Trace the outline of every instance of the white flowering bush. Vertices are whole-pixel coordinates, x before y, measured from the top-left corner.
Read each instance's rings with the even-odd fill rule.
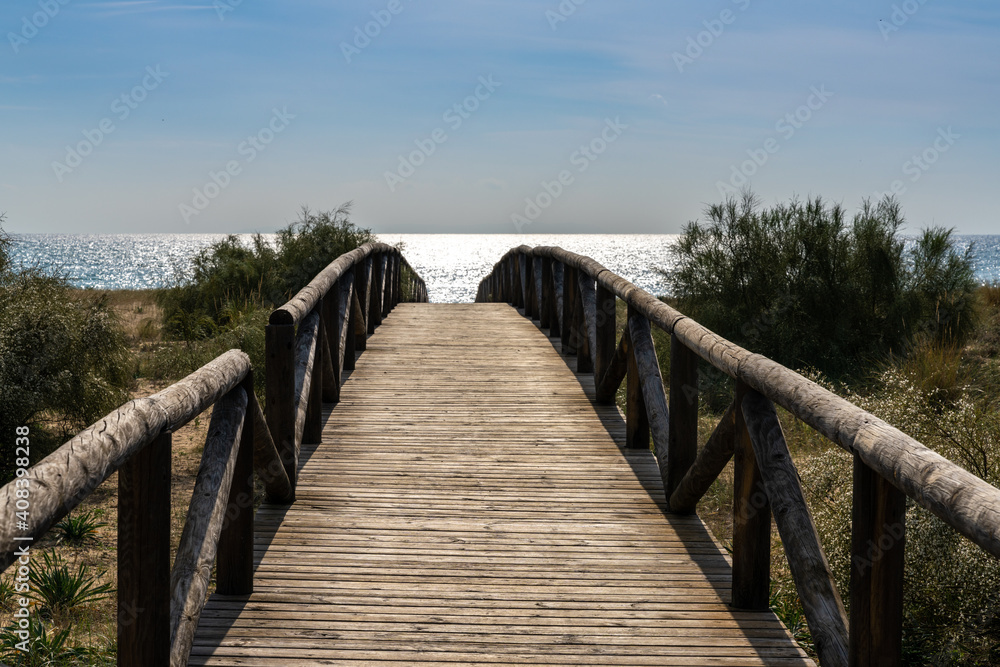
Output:
[[[915,503],[908,501],[906,520],[904,642],[906,663],[916,665],[1000,665],[1000,562]],[[1000,486],[1000,414],[966,385],[952,388],[946,401],[938,390],[925,390],[903,369],[892,367],[882,372],[871,391],[860,393],[827,384],[814,373],[813,378],[857,405],[892,424],[993,485]],[[835,446],[803,448],[798,442],[798,465],[809,506],[845,603],[849,604],[852,486],[852,457]],[[795,427],[789,430],[790,441],[795,434]]]

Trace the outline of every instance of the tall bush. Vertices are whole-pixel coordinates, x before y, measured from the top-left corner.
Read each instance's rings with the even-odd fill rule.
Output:
[[[194,258],[190,278],[163,293],[164,321],[168,333],[181,340],[196,340],[210,337],[232,325],[241,311],[258,307],[273,308],[282,304],[338,256],[374,239],[370,230],[356,227],[349,219],[350,202],[330,211],[315,212],[303,207],[298,219],[278,232],[276,242],[272,244],[260,234],[255,234],[249,247],[237,235],[231,235],[199,252]]]
[[[849,223],[841,205],[829,205],[819,197],[764,208],[750,191],[708,207],[706,223],[689,223],[674,249],[676,268],[666,273],[672,293],[683,310],[723,336],[792,367],[813,366],[837,377],[856,372],[859,364],[904,349],[920,336],[936,340],[961,341],[973,328],[975,288],[971,250],[959,254],[947,229],[926,230],[909,251],[901,232],[904,222],[897,200],[867,201]]]
[[[14,428],[21,426],[32,426],[33,460],[50,446],[128,400],[132,374],[130,353],[121,327],[103,295],[75,293],[63,278],[32,269],[14,268],[9,255],[10,240],[0,231],[0,450],[0,474],[5,480],[9,477],[14,459]]]

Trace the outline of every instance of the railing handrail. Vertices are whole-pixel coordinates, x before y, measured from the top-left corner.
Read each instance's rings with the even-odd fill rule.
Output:
[[[20,488],[30,487],[31,509],[24,530],[14,521],[0,521],[0,573],[19,558],[18,548],[40,537],[117,470],[119,474],[118,625],[119,664],[147,667],[186,664],[216,559],[218,593],[244,596],[253,590],[253,475],[260,477],[269,500],[281,503],[293,502],[299,443],[307,436],[317,440],[320,402],[337,402],[343,370],[353,368],[355,349],[365,349],[364,338],[401,299],[405,270],[411,299],[427,301],[426,285],[396,248],[374,241],[336,258],[286,304],[272,312],[267,334],[269,370],[275,357],[291,363],[291,386],[283,385],[280,372],[268,378],[268,393],[278,392],[278,403],[292,406],[292,449],[286,431],[269,427],[273,411],[270,399],[266,418],[254,394],[250,359],[243,351],[229,350],[188,376],[153,395],[129,401],[84,430],[0,490],[0,508],[13,518]],[[192,498],[174,563],[170,568],[170,463],[171,433],[215,405]],[[276,352],[272,333],[291,334],[290,356]],[[353,289],[354,272],[364,269],[364,306]],[[336,312],[319,308],[332,290],[342,299]]]
[[[663,330],[674,335],[702,359],[731,378],[741,380],[815,429],[848,452],[855,454],[900,490],[989,553],[1000,558],[1000,490],[945,458],[886,422],[799,374],[762,355],[751,352],[727,340],[591,259],[556,247],[520,246],[507,252],[498,264],[515,253],[556,259],[584,272]]]
[[[14,551],[21,543],[14,536],[37,539],[74,508],[127,461],[161,433],[174,431],[189,422],[244,380],[250,369],[249,357],[239,350],[230,350],[184,378],[155,394],[127,402],[79,433],[26,471],[31,501],[27,530],[16,529],[14,521],[0,521],[0,572],[15,561]],[[0,489],[0,506],[14,517],[16,479]]]
[[[552,337],[560,337],[563,353],[577,356],[577,372],[594,372],[595,402],[612,404],[620,383],[627,377],[625,447],[648,449],[651,438],[669,512],[690,513],[731,459],[734,465],[732,604],[737,608],[762,609],[769,605],[772,506],[783,548],[823,667],[877,664],[901,664],[905,501],[907,495],[993,556],[1000,558],[1000,491],[887,423],[784,366],[730,342],[587,257],[555,247],[520,246],[507,252],[480,284],[476,301],[506,301],[521,309]],[[813,522],[773,404],[777,403],[855,456],[851,558],[851,615],[849,620]],[[735,380],[735,399],[700,452],[697,446],[698,357]],[[665,393],[649,323],[671,334],[669,399]],[[628,304],[627,322],[616,350],[616,297]]]

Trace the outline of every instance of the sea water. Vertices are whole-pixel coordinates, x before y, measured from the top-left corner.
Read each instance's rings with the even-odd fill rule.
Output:
[[[671,249],[678,235],[618,234],[553,235],[526,234],[380,234],[378,240],[395,245],[401,243],[405,257],[427,283],[430,300],[434,302],[470,302],[474,300],[478,283],[510,248],[522,245],[551,245],[588,256],[652,294],[664,294],[667,290],[664,275],[673,265]],[[198,251],[226,237],[220,234],[124,234],[102,235],[56,234],[12,234],[14,263],[63,275],[75,287],[99,289],[140,289],[165,287],[183,282],[190,273],[191,261]],[[959,235],[954,238],[962,249],[974,242],[976,276],[982,282],[1000,282],[1000,235]],[[239,235],[248,244],[252,235]],[[274,235],[263,235],[273,241]]]

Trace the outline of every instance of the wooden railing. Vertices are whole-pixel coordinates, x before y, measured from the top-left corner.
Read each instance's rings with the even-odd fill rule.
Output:
[[[670,512],[689,514],[732,458],[734,462],[732,605],[742,609],[766,609],[769,605],[771,521],[773,515],[822,666],[892,666],[901,664],[903,573],[906,496],[911,498],[992,555],[1000,559],[1000,491],[881,420],[787,368],[729,342],[589,258],[556,248],[519,246],[506,253],[479,286],[477,301],[507,302],[519,308],[561,340],[563,352],[576,356],[579,372],[594,372],[597,402],[611,404],[622,381],[627,378],[626,419],[627,447],[648,448],[651,436]],[[797,472],[786,445],[774,404],[781,406],[854,456],[854,480],[850,591],[851,615],[849,620],[804,498]],[[698,359],[736,380],[734,400],[700,452],[697,447]],[[670,376],[666,395],[651,335],[651,324],[670,334]],[[627,323],[620,341],[616,341],[616,297],[627,303]]]
[[[272,312],[266,331],[266,408],[267,422],[294,490],[301,443],[319,443],[322,434],[321,404],[338,402],[343,371],[354,369],[355,352],[365,350],[367,337],[400,300],[405,287],[412,301],[426,302],[427,294],[424,282],[408,265],[398,249],[381,243],[369,243],[340,257],[328,266],[286,304]],[[405,272],[407,284],[401,279]]]
[[[427,301],[425,284],[393,247],[372,242],[335,260],[289,302],[274,312],[267,333],[267,419],[254,395],[251,362],[242,351],[231,350],[156,395],[130,401],[83,431],[0,490],[0,572],[20,560],[19,566],[30,559],[30,546],[117,470],[118,474],[118,529],[117,648],[119,665],[130,667],[186,666],[215,565],[217,593],[248,596],[253,590],[253,534],[254,474],[262,481],[268,500],[282,504],[294,501],[298,447],[304,435],[311,442],[319,434],[319,402],[338,399],[342,369],[352,367],[357,349],[364,349],[365,337],[406,293],[411,300]],[[171,434],[213,405],[213,411],[193,494],[172,568],[170,544]],[[27,488],[30,505],[25,526],[18,526],[13,518]],[[268,427],[278,414],[284,420],[288,411],[293,418]]]

